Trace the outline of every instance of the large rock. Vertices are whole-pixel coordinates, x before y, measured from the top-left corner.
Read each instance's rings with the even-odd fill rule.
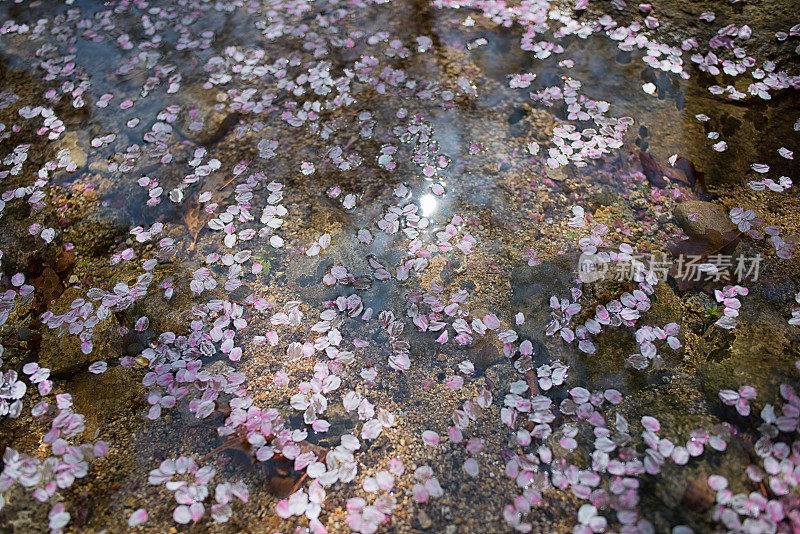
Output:
[[[108,206],[98,205],[90,211],[86,215],[65,231],[66,237],[77,245],[79,249],[103,254],[116,244],[117,239],[127,237],[131,224],[131,219],[125,211]]]
[[[239,114],[217,99],[218,92],[214,89],[204,89],[200,83],[185,87],[178,98],[183,100],[183,104],[195,118],[185,120],[180,127],[182,134],[200,144],[208,146],[220,140],[235,126],[239,119]],[[224,93],[219,96],[224,98]],[[198,126],[193,125],[195,122]],[[198,127],[202,122],[202,126]]]
[[[44,325],[41,330],[42,341],[39,351],[39,364],[50,369],[55,374],[83,370],[92,362],[119,357],[122,352],[122,340],[119,334],[118,324],[114,314],[110,314],[106,318],[94,326],[92,340],[94,349],[88,354],[84,354],[81,349],[81,342],[77,335],[70,334],[66,332],[59,337],[59,329],[51,329]],[[68,312],[71,308],[72,302],[77,298],[86,298],[83,290],[73,287],[67,288],[50,308],[51,312],[58,315]]]
[[[722,206],[710,202],[698,201],[686,201],[677,205],[674,210],[673,215],[678,225],[689,235],[695,237],[700,237],[705,236],[708,230],[712,230],[724,235],[726,232],[735,231],[736,228],[731,221],[726,211]]]
[[[759,397],[751,403],[754,412],[758,413],[766,403],[780,402],[779,387],[781,383],[796,384],[797,371],[795,364],[800,344],[800,330],[787,324],[786,307],[791,305],[790,297],[785,294],[782,300],[771,300],[761,285],[752,286],[749,296],[739,298],[742,302],[741,315],[736,319],[738,324],[734,330],[724,330],[716,325],[709,326],[696,349],[698,357],[695,362],[702,387],[708,399],[718,401],[717,392],[722,389],[736,389],[746,384],[755,387]]]
[[[18,272],[29,273],[32,265],[44,263],[54,265],[56,261],[55,257],[62,241],[62,233],[58,230],[54,239],[48,246],[39,235],[31,235],[29,230],[30,224],[39,223],[46,227],[56,227],[55,211],[51,203],[46,203],[41,209],[33,210],[30,205],[19,198],[8,202],[0,217],[0,250],[4,251],[0,265],[3,272],[10,276]]]
[[[136,412],[136,405],[143,402],[146,391],[133,370],[118,366],[112,366],[105,373],[98,375],[83,373],[79,375],[66,387],[73,394],[76,410],[86,417],[87,435],[93,436],[99,428],[119,417]]]
[[[667,324],[673,322],[681,324],[683,316],[683,311],[681,301],[667,282],[663,281],[655,286],[653,295],[651,298],[652,306],[644,315],[646,324],[655,324],[662,327]]]
[[[138,318],[144,316],[150,321],[148,330],[157,335],[168,331],[180,335],[187,335],[191,332],[190,325],[192,317],[191,309],[197,300],[194,294],[189,291],[188,287],[192,274],[188,271],[183,270],[179,264],[168,263],[157,266],[152,272],[154,277],[147,294],[131,306],[125,313],[124,321],[127,328],[133,329]],[[137,268],[130,268],[113,276],[108,287],[112,287],[121,281],[131,286],[143,272]],[[175,291],[171,299],[167,300],[164,296],[164,291],[160,286],[161,282],[170,275],[174,278],[173,286]]]
[[[778,156],[777,149],[783,146],[797,154],[800,149],[800,142],[793,127],[800,113],[800,102],[796,90],[786,89],[774,92],[771,99],[767,101],[751,95],[739,102],[728,99],[724,95],[716,96],[710,93],[706,87],[719,81],[703,75],[695,75],[689,81],[685,99],[683,130],[687,156],[705,176],[706,183],[712,185],[724,183],[741,184],[751,180],[759,180],[765,177],[751,170],[750,165],[754,163],[770,164],[771,170],[768,176],[776,180],[782,175],[792,176],[795,169],[795,162]],[[727,150],[718,153],[710,147],[717,142],[708,138],[709,132],[720,132],[720,140],[727,142]],[[737,84],[737,90],[747,93],[747,84],[743,80]],[[706,122],[701,122],[695,117],[701,113],[712,118]]]
[[[70,159],[76,164],[78,169],[84,168],[87,164],[88,156],[84,146],[89,146],[85,139],[80,138],[86,136],[79,136],[78,132],[73,131],[69,131],[60,136],[58,143],[56,147],[56,152],[64,149],[68,150]]]

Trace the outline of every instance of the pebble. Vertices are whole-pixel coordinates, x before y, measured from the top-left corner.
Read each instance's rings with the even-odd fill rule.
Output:
[[[35,333],[28,328],[23,326],[19,329],[18,333],[19,339],[23,341],[27,341],[33,338],[35,334]]]
[[[429,529],[432,525],[432,521],[426,512],[423,510],[418,513],[418,520],[422,529]]]
[[[723,207],[715,203],[700,201],[686,201],[677,205],[674,210],[673,215],[678,225],[689,235],[695,237],[699,237],[704,236],[707,230],[712,230],[723,234],[736,229],[730,220],[726,211]]]

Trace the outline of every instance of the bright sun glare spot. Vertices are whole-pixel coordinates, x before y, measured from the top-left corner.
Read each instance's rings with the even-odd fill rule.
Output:
[[[423,216],[429,216],[435,212],[437,207],[437,200],[435,196],[431,194],[425,194],[420,199],[420,206]]]

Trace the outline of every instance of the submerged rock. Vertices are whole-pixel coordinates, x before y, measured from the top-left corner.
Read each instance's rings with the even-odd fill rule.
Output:
[[[201,84],[187,86],[180,96],[185,100],[185,105],[189,111],[190,120],[185,121],[181,129],[181,134],[203,145],[210,145],[220,140],[235,126],[239,119],[239,114],[218,100],[216,92],[204,89]],[[225,97],[225,93],[221,93],[221,97]]]
[[[86,417],[87,432],[90,436],[101,426],[111,422],[116,418],[130,413],[134,405],[141,402],[145,394],[145,389],[131,370],[120,366],[112,366],[105,373],[98,375],[83,372],[67,385],[67,389],[73,394],[76,409]]]
[[[118,237],[126,236],[131,226],[131,218],[122,210],[106,206],[99,205],[89,212],[66,232],[69,239],[82,250],[90,250],[100,253],[108,251],[115,244]]]
[[[491,366],[503,360],[502,345],[494,336],[486,336],[478,339],[467,351],[467,358],[474,364],[476,373],[479,375],[483,374]]]
[[[650,324],[655,324],[662,326],[672,322],[681,324],[683,315],[683,308],[680,300],[670,285],[665,282],[661,282],[654,287],[654,293],[652,299],[652,307],[645,314],[645,321]]]
[[[711,95],[700,77],[693,77],[689,81],[685,99],[686,105],[683,124],[688,157],[705,176],[706,183],[710,185],[723,184],[740,184],[759,177],[749,168],[752,163],[769,161],[776,177],[782,174],[791,175],[795,167],[792,160],[774,157],[777,138],[787,148],[797,153],[799,147],[792,127],[800,112],[800,106],[794,90],[776,91],[768,101],[752,96],[736,103],[727,97]],[[708,139],[710,132],[718,132],[727,144],[727,148],[719,153],[710,147],[716,142]],[[712,118],[704,122],[697,119],[698,115],[706,115]]]
[[[76,165],[78,170],[83,168],[86,166],[88,159],[87,152],[83,147],[84,143],[79,136],[78,132],[70,131],[63,134],[60,138],[59,142],[56,147],[56,151],[65,150],[69,150],[69,157]]]
[[[734,330],[724,330],[713,323],[702,337],[698,353],[706,355],[696,362],[698,375],[707,398],[716,402],[718,392],[723,389],[737,389],[744,385],[752,385],[758,393],[758,398],[753,402],[754,411],[759,411],[765,402],[777,403],[779,398],[778,384],[795,382],[797,371],[794,363],[798,358],[797,348],[800,344],[800,332],[787,326],[783,312],[769,305],[757,291],[753,291],[747,297],[747,306],[742,308],[742,314],[736,319],[738,324]]]
[[[158,334],[165,332],[173,332],[179,335],[185,335],[190,332],[191,312],[193,305],[196,301],[195,295],[188,290],[188,278],[191,274],[182,271],[179,266],[172,264],[164,264],[156,267],[153,271],[154,279],[150,286],[151,290],[148,294],[133,304],[130,309],[126,311],[124,322],[126,327],[133,329],[138,318],[145,316],[149,319],[149,330]],[[120,281],[130,285],[134,284],[141,272],[133,268],[112,278],[111,288]],[[170,299],[165,298],[161,285],[168,277],[173,277],[176,290]]]
[[[54,265],[56,252],[62,240],[61,232],[56,231],[53,241],[48,246],[40,236],[31,234],[30,229],[32,224],[39,223],[42,227],[54,226],[55,211],[51,205],[47,204],[39,209],[32,209],[29,203],[18,200],[12,200],[7,203],[4,209],[0,211],[0,220],[3,226],[0,232],[0,248],[3,252],[0,262],[3,272],[10,274],[20,272],[28,274],[32,265],[43,262]]]
[[[693,237],[704,237],[709,229],[724,235],[727,232],[735,231],[736,228],[731,221],[726,211],[722,206],[710,202],[692,200],[679,203],[673,211],[673,215],[678,225],[689,235]]]
[[[116,358],[122,353],[122,340],[119,334],[117,321],[114,314],[110,314],[94,326],[92,338],[93,350],[88,354],[84,354],[81,349],[81,342],[78,336],[67,332],[59,337],[59,330],[43,326],[41,330],[42,341],[39,351],[39,364],[50,369],[55,374],[78,370],[84,368],[94,361]],[[74,300],[78,298],[86,298],[84,291],[74,287],[66,289],[50,308],[51,312],[58,315],[68,313]]]

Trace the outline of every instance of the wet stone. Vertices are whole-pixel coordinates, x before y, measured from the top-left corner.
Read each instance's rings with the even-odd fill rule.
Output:
[[[182,126],[182,134],[202,145],[207,146],[218,142],[229,133],[239,120],[239,114],[228,109],[227,105],[217,101],[217,91],[204,89],[200,84],[187,86],[181,94],[181,98],[189,109],[197,109],[197,120],[193,121],[186,120]]]
[[[144,396],[146,391],[133,370],[118,366],[111,366],[106,372],[98,375],[90,373],[82,373],[69,381],[66,387],[73,395],[76,408],[86,416],[87,428],[88,433],[113,420],[138,408],[144,408]]]
[[[0,220],[3,224],[0,233],[0,248],[3,252],[1,263],[3,272],[10,274],[18,272],[26,273],[30,265],[43,261],[54,264],[55,246],[45,247],[43,241],[36,236],[30,234],[29,228],[37,219],[48,218],[52,212],[52,207],[47,207],[42,211],[36,212],[30,209],[30,205],[19,200],[14,200],[7,203]],[[57,233],[53,243],[60,242],[60,233]]]
[[[716,325],[709,326],[703,338],[702,348],[706,358],[699,362],[698,375],[708,398],[717,400],[717,392],[723,389],[736,389],[741,383],[753,386],[758,393],[757,407],[766,402],[778,403],[779,393],[775,384],[795,382],[797,353],[795,348],[800,341],[800,331],[785,328],[785,319],[780,311],[772,308],[755,294],[747,297],[753,306],[746,308],[737,320],[738,324],[734,330],[725,330]]]
[[[118,241],[127,236],[131,223],[131,219],[124,211],[112,207],[99,205],[87,213],[64,233],[77,246],[84,250],[94,251],[98,253],[105,253],[115,245]]]
[[[419,522],[421,528],[425,530],[430,528],[432,525],[432,520],[424,510],[419,512],[417,518]]]
[[[83,369],[91,363],[95,361],[118,357],[122,350],[122,342],[118,329],[118,324],[114,314],[110,314],[94,327],[92,336],[93,350],[88,354],[84,354],[81,349],[81,342],[77,335],[66,332],[60,337],[57,329],[52,329],[44,325],[41,330],[42,342],[39,351],[39,364],[43,367],[47,367],[55,374]],[[49,310],[58,316],[69,311],[73,302],[77,298],[86,298],[85,293],[80,289],[72,287],[66,289]]]
[[[88,158],[86,150],[84,146],[88,145],[79,132],[69,131],[61,135],[59,143],[56,146],[56,151],[65,150],[69,150],[69,157],[76,165],[79,170],[86,166]]]
[[[126,327],[133,329],[137,320],[144,315],[148,318],[151,330],[159,333],[166,332],[173,332],[177,334],[188,334],[190,327],[189,312],[195,299],[194,295],[190,292],[186,284],[181,283],[183,273],[171,264],[163,264],[153,269],[153,280],[150,285],[150,290],[144,297],[137,301],[126,311],[124,322]],[[141,272],[135,269],[120,273],[112,278],[111,287],[120,282],[130,285],[134,284]],[[165,298],[163,290],[156,289],[163,280],[170,276],[174,277],[176,290],[170,299]]]
[[[646,312],[645,317],[647,322],[664,326],[663,325],[674,322],[680,324],[683,314],[683,310],[681,302],[670,285],[664,281],[655,286],[654,294],[652,299],[652,307]]]
[[[677,205],[673,213],[673,215],[678,225],[689,235],[695,237],[703,237],[709,229],[722,234],[736,230],[725,209],[721,206],[717,204],[709,202],[692,200],[683,202]]]
[[[19,329],[18,336],[19,334],[19,339],[23,341],[27,341],[31,339],[35,336],[35,333],[28,328],[26,327],[22,327]]]
[[[126,350],[127,354],[132,356],[136,356],[141,353],[144,347],[143,347],[140,343],[136,342],[135,343],[131,343],[126,346]]]

